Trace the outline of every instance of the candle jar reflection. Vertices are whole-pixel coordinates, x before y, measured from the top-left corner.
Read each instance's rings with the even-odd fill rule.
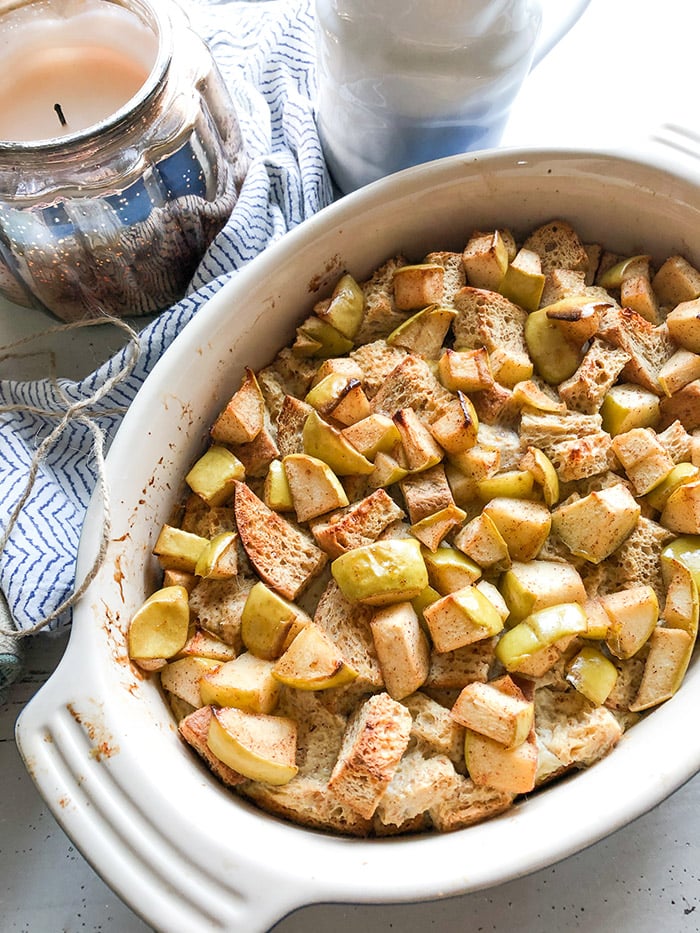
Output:
[[[119,316],[150,314],[164,309],[182,297],[205,251],[231,215],[245,170],[240,130],[229,94],[206,45],[193,33],[181,9],[162,0],[152,8],[143,0],[114,0],[157,34],[158,52],[150,75],[138,93],[120,110],[94,126],[54,139],[25,142],[0,142],[0,292],[17,304],[42,308],[67,321],[108,313]],[[0,3],[0,30],[7,15]],[[30,0],[23,7],[42,6]]]

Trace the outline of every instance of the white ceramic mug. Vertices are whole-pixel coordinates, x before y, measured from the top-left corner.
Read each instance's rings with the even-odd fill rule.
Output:
[[[527,73],[557,42],[584,10],[590,0],[374,0],[316,0],[316,34],[318,71],[317,124],[327,163],[338,188],[346,193],[400,169],[447,155],[495,146],[500,139],[512,103]]]

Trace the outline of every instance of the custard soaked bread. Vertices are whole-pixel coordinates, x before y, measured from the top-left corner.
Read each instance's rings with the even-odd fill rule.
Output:
[[[163,572],[163,584],[134,615],[129,631],[130,658],[160,679],[183,738],[222,782],[270,813],[319,830],[358,836],[457,830],[508,810],[524,795],[609,753],[629,726],[680,688],[694,648],[698,624],[697,569],[700,565],[700,437],[700,273],[683,257],[624,256],[582,239],[568,221],[557,218],[532,231],[480,230],[465,238],[463,253],[436,249],[415,263],[400,255],[388,259],[364,282],[345,274],[299,325],[294,341],[257,373],[247,369],[212,428],[210,445],[187,475],[188,494],[179,520],[161,530],[154,552]]]

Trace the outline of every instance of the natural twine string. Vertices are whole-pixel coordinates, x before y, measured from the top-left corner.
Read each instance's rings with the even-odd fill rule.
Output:
[[[65,408],[54,410],[26,404],[0,405],[0,414],[21,411],[52,419],[59,418],[58,423],[37,448],[32,458],[23,492],[13,509],[0,540],[0,553],[4,549],[24,507],[32,493],[42,461],[70,423],[77,421],[84,425],[92,435],[92,451],[96,461],[97,486],[102,497],[103,509],[100,547],[91,567],[81,582],[54,610],[32,626],[21,631],[0,626],[0,635],[17,640],[42,630],[69,608],[82,596],[99,571],[105,558],[111,534],[111,514],[109,490],[106,478],[104,454],[105,448],[105,433],[94,419],[95,415],[124,414],[125,408],[108,408],[95,413],[94,407],[133,372],[140,354],[139,336],[126,321],[101,312],[97,317],[52,327],[0,348],[0,362],[25,356],[17,350],[42,338],[80,328],[106,324],[111,324],[120,329],[128,336],[129,341],[125,348],[123,365],[97,388],[91,396],[72,402],[61,386],[54,371],[53,353],[50,380]]]

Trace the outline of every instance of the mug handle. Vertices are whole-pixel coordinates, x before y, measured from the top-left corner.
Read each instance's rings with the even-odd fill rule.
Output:
[[[560,0],[539,0],[542,12],[542,21],[536,45],[531,68],[535,67],[570,29],[580,17],[589,4],[591,0],[574,0],[564,3]]]

